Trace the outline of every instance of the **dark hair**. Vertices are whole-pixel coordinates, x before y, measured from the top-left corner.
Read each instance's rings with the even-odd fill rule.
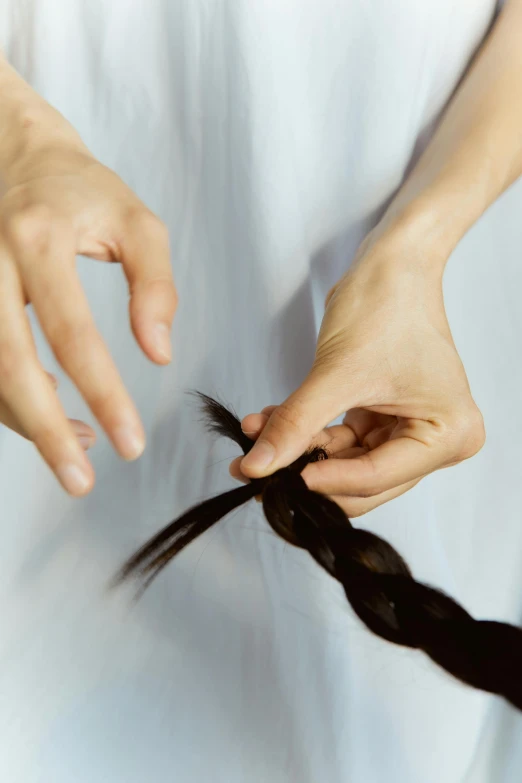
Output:
[[[522,709],[522,631],[513,625],[492,621],[475,620],[458,603],[441,591],[416,581],[405,561],[389,543],[373,533],[353,527],[345,512],[327,496],[309,489],[300,473],[308,463],[328,458],[328,449],[312,447],[288,466],[218,495],[192,507],[153,537],[126,562],[116,577],[117,583],[132,576],[140,576],[144,590],[175,555],[232,510],[257,495],[261,495],[265,517],[275,532],[289,543],[305,549],[332,576],[340,582],[354,611],[370,630],[382,638],[399,645],[421,649],[434,661],[452,675],[471,686],[503,696],[517,708]],[[233,440],[247,453],[255,442],[242,432],[238,416],[215,399],[199,392],[194,392],[203,402],[203,412],[208,429]]]

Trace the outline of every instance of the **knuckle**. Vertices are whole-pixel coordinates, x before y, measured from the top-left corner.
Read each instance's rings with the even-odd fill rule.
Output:
[[[176,287],[172,279],[166,276],[157,276],[153,278],[147,278],[133,283],[130,289],[131,293],[130,310],[132,319],[137,322],[149,317],[153,314],[158,314],[158,309],[167,320],[171,320],[178,304],[179,298]]]
[[[156,215],[150,210],[145,207],[141,206],[133,206],[128,212],[127,217],[139,230],[147,233],[147,234],[159,239],[166,239],[168,236],[168,230],[166,224]]]
[[[60,445],[63,440],[63,435],[46,420],[40,419],[33,424],[30,434],[31,439],[40,451],[49,459],[53,451]]]
[[[306,419],[303,413],[295,406],[291,404],[283,403],[274,410],[271,424],[276,428],[281,424],[285,429],[289,427],[297,432],[302,433],[305,428],[306,423]]]
[[[52,222],[52,212],[45,204],[32,204],[25,207],[12,214],[8,221],[6,229],[6,234],[11,240],[20,245],[29,246],[33,249],[44,249],[48,246],[50,238]]]
[[[28,433],[29,437],[53,471],[55,471],[66,455],[68,456],[78,448],[77,440],[66,419],[61,413],[48,418],[40,417],[32,423],[31,429]]]
[[[349,465],[350,460],[339,459],[331,461],[331,467],[334,471],[332,475],[332,481],[335,486],[335,490],[345,497],[346,501],[353,504],[370,500],[384,491],[383,478],[377,468],[370,452],[358,457],[354,461],[357,467],[357,479],[351,471],[346,476],[344,464]]]
[[[364,478],[364,485],[357,490],[358,497],[366,499],[374,497],[384,491],[382,476],[376,466],[372,456],[372,452],[368,452],[360,457],[359,459],[364,468],[366,474]]]
[[[130,203],[132,204],[127,204],[123,207],[121,215],[123,225],[128,229],[133,230],[140,231],[142,227],[144,218],[143,216],[146,211],[148,211],[145,206],[139,203]]]
[[[458,436],[456,452],[459,459],[464,460],[473,456],[479,452],[485,444],[486,436],[484,420],[481,412],[476,405],[467,407],[465,411],[461,411],[458,417]]]

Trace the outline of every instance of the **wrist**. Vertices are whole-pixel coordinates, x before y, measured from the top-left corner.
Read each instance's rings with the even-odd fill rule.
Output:
[[[392,267],[413,269],[442,277],[447,262],[456,246],[485,210],[490,202],[485,195],[485,188],[479,184],[467,187],[461,182],[444,180],[414,192],[410,182],[398,192],[381,219],[367,238],[366,253],[382,258],[382,262]]]
[[[446,264],[452,251],[460,239],[445,229],[444,222],[439,216],[437,211],[426,203],[411,203],[407,208],[394,212],[387,212],[366,238],[359,249],[355,262],[364,261],[365,265],[372,266],[386,274],[396,275],[402,272],[413,272],[436,278],[442,278]]]

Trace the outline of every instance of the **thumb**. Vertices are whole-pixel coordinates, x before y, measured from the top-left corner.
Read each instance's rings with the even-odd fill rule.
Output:
[[[288,465],[300,456],[310,445],[312,440],[333,420],[346,410],[344,401],[340,399],[339,388],[332,381],[331,374],[312,371],[303,384],[282,403],[274,409],[253,447],[240,463],[240,471],[250,478],[258,478],[272,473],[278,469]]]

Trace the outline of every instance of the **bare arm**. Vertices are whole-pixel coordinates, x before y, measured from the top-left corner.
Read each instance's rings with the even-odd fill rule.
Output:
[[[377,237],[390,230],[400,241],[410,238],[414,244],[421,240],[423,249],[434,249],[435,256],[425,252],[417,260],[407,255],[407,262],[422,263],[423,258],[442,269],[455,246],[478,218],[522,173],[522,0],[508,0],[462,82],[453,97],[431,141],[417,165],[399,191],[376,231]]]
[[[302,473],[309,487],[333,496],[350,516],[358,516],[413,488],[423,476],[473,456],[485,441],[484,419],[473,398],[464,369],[453,340],[444,308],[442,282],[445,265],[454,247],[489,205],[522,174],[522,0],[508,0],[449,104],[427,149],[392,201],[382,220],[363,242],[352,265],[328,293],[313,366],[301,386],[279,405],[268,406],[259,414],[248,414],[241,424],[258,441],[246,457],[233,461],[230,472],[238,478],[264,476],[294,460],[312,443],[327,446],[333,458],[308,465]],[[328,423],[346,412],[342,425],[327,427]]]

